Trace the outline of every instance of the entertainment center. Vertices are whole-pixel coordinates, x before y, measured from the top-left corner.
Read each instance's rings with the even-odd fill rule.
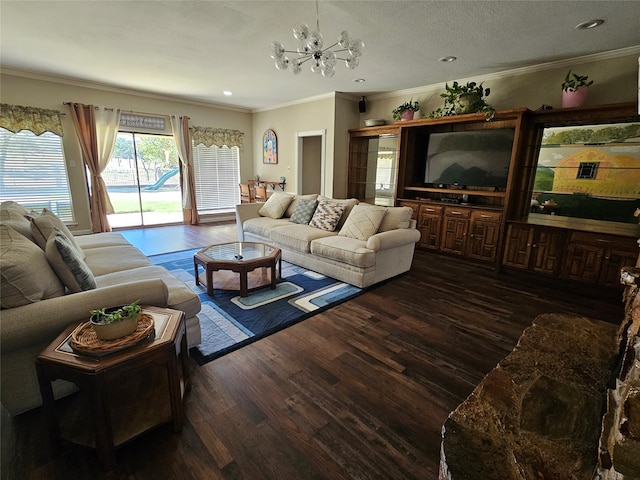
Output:
[[[421,233],[419,248],[491,263],[497,269],[512,269],[607,287],[619,287],[618,273],[621,266],[636,264],[640,228],[633,212],[640,207],[640,118],[635,102],[564,109],[532,111],[523,109],[497,111],[491,122],[481,113],[397,122],[393,125],[350,130],[348,196],[375,204],[393,204],[412,207]],[[390,187],[386,198],[380,197],[379,167],[383,162],[396,176],[395,183]]]

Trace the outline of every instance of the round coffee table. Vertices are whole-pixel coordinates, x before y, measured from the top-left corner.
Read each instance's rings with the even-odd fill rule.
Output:
[[[248,288],[247,273],[259,268],[271,268],[271,289],[276,289],[276,264],[278,264],[279,277],[282,273],[282,267],[281,250],[275,246],[264,243],[254,242],[233,242],[208,246],[194,254],[194,266],[195,284],[200,285],[198,266],[202,266],[205,271],[207,294],[214,296],[213,279],[213,271],[228,270],[239,273],[240,279],[240,295],[244,297],[248,296]]]

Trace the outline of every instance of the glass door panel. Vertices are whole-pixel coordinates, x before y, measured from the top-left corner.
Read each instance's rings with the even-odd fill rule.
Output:
[[[182,222],[181,192],[178,154],[173,137],[169,136],[124,132],[120,132],[117,137],[115,147],[109,163],[103,174],[115,213],[108,216],[112,228],[148,226]]]

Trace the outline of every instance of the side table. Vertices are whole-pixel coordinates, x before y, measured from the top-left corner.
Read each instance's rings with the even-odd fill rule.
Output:
[[[95,448],[101,465],[106,469],[113,468],[115,461],[115,448],[147,431],[163,423],[172,422],[174,431],[181,431],[184,421],[183,395],[190,390],[188,354],[184,313],[176,310],[154,307],[144,307],[143,312],[154,316],[155,338],[120,351],[99,357],[75,353],[70,345],[71,334],[78,325],[71,325],[36,358],[36,367],[45,413],[55,449],[59,447],[62,438],[77,444]],[[75,383],[80,391],[70,404],[63,409],[57,408],[51,384],[57,378]],[[93,429],[86,427],[87,417],[91,418]]]

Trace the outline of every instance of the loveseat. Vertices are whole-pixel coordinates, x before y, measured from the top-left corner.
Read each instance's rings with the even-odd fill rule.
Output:
[[[146,256],[117,233],[104,233],[76,236],[49,210],[35,213],[14,202],[3,202],[0,206],[0,262],[2,311],[0,311],[1,399],[3,405],[10,414],[14,415],[42,405],[34,363],[37,355],[69,325],[87,320],[91,309],[127,304],[139,299],[141,303],[180,310],[185,313],[188,345],[193,346],[201,342],[200,324],[197,315],[201,307],[199,298],[188,286],[170,274],[166,269],[152,264]],[[59,397],[76,390],[72,384],[57,380],[54,384],[54,394]]]
[[[337,200],[314,194],[308,195],[299,195],[283,192],[274,192],[265,203],[247,203],[236,206],[236,218],[239,240],[263,242],[275,245],[282,250],[282,258],[286,261],[362,288],[369,286],[407,271],[411,268],[415,245],[420,237],[415,220],[411,219],[412,209],[408,207],[382,207],[359,202],[355,199]]]

